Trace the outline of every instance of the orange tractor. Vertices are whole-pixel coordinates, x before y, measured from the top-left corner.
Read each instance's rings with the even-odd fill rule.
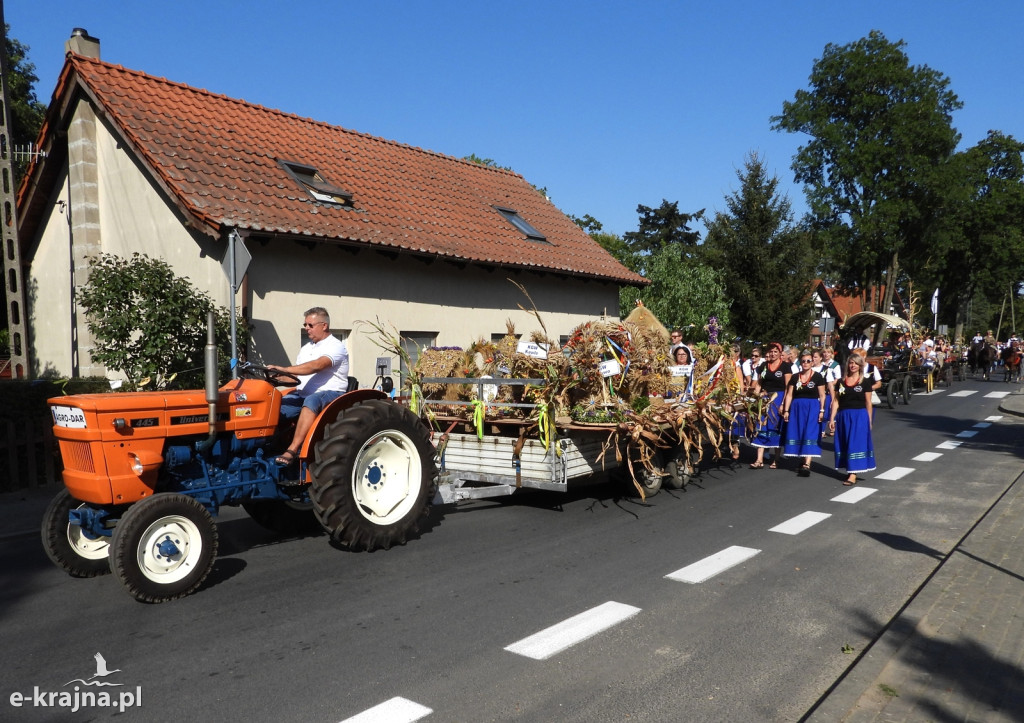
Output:
[[[287,534],[321,526],[336,543],[353,550],[374,550],[404,543],[425,515],[435,494],[438,471],[428,429],[414,413],[375,390],[353,390],[336,399],[320,414],[303,446],[298,464],[278,467],[273,455],[285,448],[293,433],[289,425],[278,423],[282,386],[297,386],[298,378],[251,364],[239,367],[244,377],[216,386],[216,353],[211,330],[206,349],[206,390],[70,395],[49,400],[63,462],[64,489],[50,502],[42,523],[42,542],[51,560],[74,577],[92,577],[112,571],[132,596],[144,602],[164,602],[194,592],[210,572],[217,553],[218,536],[214,518],[223,505],[240,505],[260,525]]]

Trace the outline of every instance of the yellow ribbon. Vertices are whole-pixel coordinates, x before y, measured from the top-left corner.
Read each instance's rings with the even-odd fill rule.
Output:
[[[546,451],[549,447],[550,441],[548,430],[548,409],[547,404],[543,402],[539,402],[537,406],[538,408],[538,430],[541,441]]]
[[[473,414],[473,423],[477,431],[478,439],[483,439],[485,414],[485,404],[480,400],[473,400],[472,404],[474,409]]]

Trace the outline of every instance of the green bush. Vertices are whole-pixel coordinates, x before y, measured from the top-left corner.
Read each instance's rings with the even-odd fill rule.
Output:
[[[194,287],[187,278],[176,277],[168,262],[136,253],[129,260],[112,254],[103,254],[90,259],[90,280],[80,289],[79,302],[86,311],[88,327],[94,338],[93,359],[128,377],[123,390],[173,388],[194,388],[203,386],[203,362],[207,333],[207,312],[215,312],[215,332],[221,364],[220,377],[226,379],[230,357],[230,311],[215,305],[208,295]],[[238,346],[244,350],[248,341],[245,323],[238,323]]]

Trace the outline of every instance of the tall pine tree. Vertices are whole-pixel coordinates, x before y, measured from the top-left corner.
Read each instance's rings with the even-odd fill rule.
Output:
[[[737,175],[741,188],[725,198],[727,212],[717,212],[709,223],[703,253],[708,265],[720,271],[730,305],[732,327],[744,337],[763,341],[776,340],[792,343],[806,339],[810,328],[810,291],[817,260],[809,233],[794,226],[790,200],[778,195],[778,177],[768,175],[763,161],[752,152]]]

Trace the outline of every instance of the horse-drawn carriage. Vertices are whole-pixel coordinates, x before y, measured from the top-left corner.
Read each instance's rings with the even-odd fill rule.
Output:
[[[894,408],[901,397],[905,404],[909,404],[915,383],[921,384],[924,374],[932,371],[922,372],[922,368],[915,364],[913,350],[882,346],[868,346],[867,351],[867,361],[879,369],[882,379],[882,386],[877,393],[889,408]],[[910,330],[909,322],[899,317],[873,312],[859,312],[848,317],[839,331],[840,342],[837,348],[837,356],[844,367],[850,352],[849,340],[863,334],[866,329],[877,324],[883,324],[885,329],[892,328],[901,332]]]

